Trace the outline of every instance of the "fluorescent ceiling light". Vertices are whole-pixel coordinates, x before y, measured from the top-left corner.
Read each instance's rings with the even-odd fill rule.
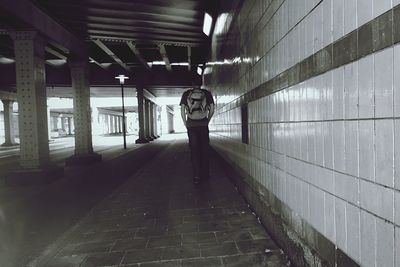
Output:
[[[207,13],[206,12],[204,16],[203,27],[203,31],[208,37],[210,34],[212,21],[212,17]]]
[[[221,14],[220,14],[216,21],[215,29],[214,32],[216,35],[221,34],[224,32],[226,23],[229,15],[228,13],[223,13]]]
[[[0,57],[0,64],[11,64],[15,62],[15,60],[13,59],[1,56]]]
[[[202,68],[200,67],[197,68],[197,73],[200,75],[202,75]]]
[[[152,61],[151,64],[154,65],[165,65],[165,62],[163,61]]]

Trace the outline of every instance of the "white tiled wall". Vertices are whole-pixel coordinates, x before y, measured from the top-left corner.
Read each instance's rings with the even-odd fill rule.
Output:
[[[274,77],[317,51],[398,4],[400,0],[328,0],[318,1],[296,0],[245,1],[236,21],[237,36],[240,48],[235,56],[242,60],[213,68],[213,83],[207,84],[217,97],[218,109],[212,124],[212,144],[292,209],[294,218],[300,216],[363,266],[400,266],[400,75],[396,75],[400,70],[400,45],[386,49],[361,59],[252,102],[248,103],[249,135],[249,144],[242,144],[240,108],[231,109],[228,103]],[[216,79],[223,67],[224,73],[223,79]],[[218,58],[224,57],[221,50]],[[230,70],[233,76],[227,76]]]

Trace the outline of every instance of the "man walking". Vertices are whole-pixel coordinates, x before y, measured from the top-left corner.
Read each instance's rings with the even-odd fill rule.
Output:
[[[209,179],[209,133],[208,124],[214,112],[214,101],[211,92],[195,87],[195,88],[185,91],[182,96],[180,103],[181,109],[181,115],[184,123],[187,129],[191,154],[191,158],[193,173],[193,183],[198,184],[201,180],[205,180]]]

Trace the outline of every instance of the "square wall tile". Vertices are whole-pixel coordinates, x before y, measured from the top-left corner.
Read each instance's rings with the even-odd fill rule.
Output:
[[[394,88],[394,116],[400,117],[400,75],[398,75],[400,72],[400,45],[396,45],[394,48]]]
[[[324,164],[324,144],[323,131],[324,131],[322,122],[316,122],[315,125],[316,129],[315,134],[315,144],[316,160],[316,164],[323,166]]]
[[[400,266],[400,227],[395,227],[395,266]]]
[[[394,225],[378,218],[376,220],[376,240],[377,244],[376,249],[376,266],[394,266]]]
[[[376,139],[375,137],[376,155],[375,153],[376,161],[376,168],[375,166],[376,174],[376,182],[390,187],[394,187],[394,139],[393,120],[376,120],[375,123]]]
[[[333,123],[332,121],[333,127],[333,138],[334,164],[334,169],[338,171],[344,172],[345,170],[345,139],[344,122],[342,121],[334,121]]]
[[[333,123],[335,122],[322,122],[322,132],[324,145],[324,166],[327,168],[333,168]]]
[[[395,121],[394,119],[394,128],[395,126],[394,132],[395,136],[394,137],[394,179],[395,187],[396,189],[400,189],[400,120],[396,119]]]
[[[343,66],[333,70],[332,73],[332,90],[333,110],[333,119],[343,119],[344,117],[344,70]]]
[[[344,251],[347,251],[346,247],[347,243],[346,224],[346,202],[338,198],[335,198],[335,225],[336,231],[335,229],[336,235],[336,245]]]
[[[345,0],[344,3],[344,36],[357,28],[357,16],[354,14],[357,14],[357,0]]]
[[[394,190],[377,184],[362,180],[360,180],[360,206],[365,209],[388,220],[392,222],[394,221],[394,208],[393,204],[394,200]]]
[[[332,194],[324,193],[325,197],[324,212],[325,220],[325,231],[324,233],[326,237],[330,240],[335,243],[335,198]]]
[[[358,63],[356,62],[344,66],[344,105],[345,119],[353,119],[358,118],[358,77],[357,79],[358,71]]]
[[[373,0],[358,0],[357,3],[357,13],[358,27],[372,20],[373,16]]]
[[[357,78],[358,76],[359,100],[358,99],[359,107],[359,118],[374,118],[374,85],[373,81],[374,75],[374,63],[373,65],[374,60],[373,56],[368,56],[363,58],[358,61],[359,66],[358,67],[358,73]]]
[[[373,13],[374,17],[376,17],[384,13],[390,9],[391,9],[391,1],[393,0],[373,0]]]
[[[332,77],[332,71],[329,71],[323,75],[323,79],[325,95],[325,100],[326,104],[325,107],[326,109],[325,111],[326,117],[323,119],[330,120],[333,118],[333,96]]]
[[[359,176],[366,179],[373,181],[375,180],[375,163],[374,140],[374,120],[360,120],[359,123]]]
[[[393,48],[388,48],[384,50],[375,54],[374,55],[374,68],[374,78],[375,100],[375,115],[377,118],[382,117],[393,117]]]
[[[368,267],[375,267],[376,253],[375,255],[376,247],[376,217],[365,211],[361,210],[361,265]]]
[[[394,212],[395,210],[395,223],[398,225],[400,225],[400,192],[396,191],[394,191],[395,197]]]
[[[358,121],[346,121],[345,124],[345,167],[346,173],[350,174],[354,176],[358,176],[358,168],[359,164],[358,155]]]
[[[360,257],[361,251],[360,253],[361,248],[360,239],[360,208],[347,203],[346,210],[347,237],[347,251],[348,255],[357,261],[360,262]]]
[[[324,192],[321,190],[313,186],[310,186],[310,221],[314,228],[321,233],[325,232],[324,231],[325,223],[324,221],[325,217],[323,216],[324,212]]]
[[[315,133],[316,131],[314,122],[308,122],[307,125],[308,146],[308,161],[312,163],[315,163]]]
[[[352,176],[347,175],[340,173],[336,172],[335,171],[334,176],[335,195],[340,197],[354,204],[354,205],[358,205],[359,199],[358,179]]]
[[[333,20],[332,13],[332,0],[325,0],[322,2],[323,14],[323,45],[324,47],[332,43],[332,35],[333,34],[332,27],[332,18]]]
[[[344,0],[333,0],[333,38],[333,42],[343,37],[344,31]]]

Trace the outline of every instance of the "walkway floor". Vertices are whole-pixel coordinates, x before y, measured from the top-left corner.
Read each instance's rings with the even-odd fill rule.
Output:
[[[216,158],[211,158],[211,180],[198,185],[191,184],[190,156],[185,139],[173,142],[149,162],[138,172],[97,205],[78,223],[54,243],[38,258],[31,262],[30,266],[68,267],[77,266],[229,266],[291,266],[286,257],[264,230],[218,164]]]

